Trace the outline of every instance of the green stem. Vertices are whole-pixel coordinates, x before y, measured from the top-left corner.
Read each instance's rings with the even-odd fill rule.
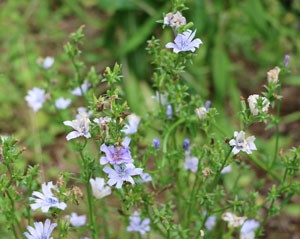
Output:
[[[160,166],[161,168],[164,167],[165,164],[167,160],[166,157],[167,159],[167,151],[168,153],[167,145],[169,137],[171,133],[174,129],[176,129],[177,126],[185,122],[185,119],[181,119],[179,120],[172,125],[171,126],[168,130],[164,138],[163,143],[163,155],[162,162]]]
[[[279,140],[279,131],[280,117],[281,101],[280,99],[277,99],[277,104],[276,121],[276,125],[275,134],[276,138],[275,143],[275,149],[274,156],[273,160],[271,164],[271,169],[276,162],[278,156]],[[278,96],[281,96],[281,83],[278,88]]]

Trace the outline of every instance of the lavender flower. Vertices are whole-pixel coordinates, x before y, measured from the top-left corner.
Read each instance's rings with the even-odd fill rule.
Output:
[[[53,57],[48,56],[43,60],[42,65],[44,69],[48,69],[52,67],[54,63],[54,61],[55,61]]]
[[[153,139],[154,150],[155,149],[156,151],[159,147],[160,145],[160,141],[157,137]]]
[[[231,172],[231,165],[227,165],[229,166],[224,167],[221,172],[221,174],[226,174],[230,172]]]
[[[171,12],[167,14],[166,14],[164,18],[164,25],[169,25],[173,28],[180,28],[178,27],[182,26],[186,25],[186,19],[180,12],[176,12],[175,14]]]
[[[82,118],[87,118],[89,119],[93,113],[93,111],[89,110],[91,111],[86,111],[88,110],[84,107],[79,107],[77,110],[78,114],[77,112],[76,119],[80,120]]]
[[[82,96],[82,93],[86,93],[88,89],[91,85],[92,84],[88,83],[88,81],[84,81],[82,85],[79,87],[77,87],[71,91],[72,94],[78,96]]]
[[[42,212],[46,213],[51,207],[55,207],[63,210],[68,206],[63,202],[59,202],[58,198],[54,196],[51,190],[53,190],[57,191],[57,189],[53,184],[52,182],[48,182],[47,184],[45,183],[42,184],[42,193],[35,191],[31,194],[35,197],[30,197],[29,200],[31,201],[35,201],[34,203],[30,205],[32,210],[37,210],[35,209],[41,208]]]
[[[136,133],[138,130],[138,126],[141,119],[140,117],[139,117],[135,114],[131,114],[127,117],[128,119],[128,124],[125,125],[125,129],[122,130],[122,132],[123,132],[127,135]]]
[[[185,140],[184,138],[183,145],[182,146],[184,150],[188,151],[190,146],[190,139],[186,138]]]
[[[285,54],[284,59],[284,66],[287,67],[289,65],[290,61],[290,55],[289,54]]]
[[[234,146],[233,151],[232,149],[233,154],[236,154],[242,151],[246,152],[248,154],[252,154],[252,150],[257,150],[257,149],[254,143],[255,137],[253,136],[251,136],[246,139],[245,138],[245,133],[244,131],[240,131],[240,132],[235,131],[234,134],[235,139],[231,139],[229,142],[230,146]]]
[[[25,98],[28,104],[33,110],[35,112],[36,112],[43,107],[42,106],[45,101],[45,90],[40,88],[34,87],[33,89],[29,90],[27,96]]]
[[[92,179],[91,177],[90,182],[92,189],[93,194],[96,199],[100,199],[107,196],[111,194],[111,188],[109,186],[105,186],[105,182],[103,178],[102,178],[96,177],[98,178]]]
[[[66,109],[71,103],[71,99],[66,99],[62,97],[61,97],[57,99],[55,103],[56,108],[61,109]]]
[[[136,182],[139,183],[145,183],[153,181],[152,180],[152,178],[150,174],[146,173],[141,173],[140,175],[141,179],[137,179]]]
[[[114,169],[108,166],[105,166],[103,170],[106,174],[107,173],[109,178],[108,185],[112,186],[116,184],[116,188],[120,189],[122,186],[124,182],[128,182],[134,185],[135,183],[132,177],[133,176],[139,175],[142,173],[143,169],[141,168],[134,168],[136,167],[132,164],[127,164],[122,166],[118,165],[114,165]]]
[[[132,163],[133,161],[133,159],[131,155],[129,146],[130,142],[130,138],[126,137],[122,143],[122,146],[118,148],[119,147],[113,146],[107,146],[104,144],[101,145],[100,150],[106,154],[106,156],[102,156],[100,159],[100,164],[104,165],[105,164],[109,163],[111,164],[115,164]]]
[[[240,233],[240,238],[243,239],[254,239],[255,237],[255,231],[260,225],[260,224],[257,220],[253,219],[247,219],[242,226]]]
[[[198,165],[199,159],[196,157],[190,157],[189,151],[188,153],[187,151],[185,159],[184,168],[186,170],[190,170],[195,173],[196,173],[198,169]]]
[[[166,110],[166,114],[168,119],[172,119],[173,115],[173,110],[171,105],[169,104],[168,103]]]
[[[80,118],[82,119],[78,119],[70,121],[63,121],[64,125],[72,127],[74,130],[67,135],[66,138],[68,141],[75,138],[82,136],[83,136],[86,138],[90,138],[91,136],[91,134],[89,132],[89,127],[90,121],[88,118],[84,117]]]
[[[192,32],[191,30],[187,30],[181,34],[178,34],[174,40],[175,44],[170,42],[171,43],[166,44],[165,48],[173,48],[173,52],[177,54],[177,53],[182,52],[192,51],[193,52],[197,49],[195,48],[199,48],[200,44],[203,44],[201,40],[199,38],[193,39],[195,37],[196,31]]]
[[[47,219],[44,224],[41,222],[34,222],[34,227],[28,226],[27,225],[27,229],[29,232],[30,233],[26,232],[24,234],[27,239],[53,239],[53,237],[50,237],[52,232],[57,225],[56,223],[51,224],[51,220]]]
[[[205,226],[207,230],[211,231],[216,224],[216,216],[214,215],[210,216],[209,216],[206,221],[205,224]]]
[[[75,227],[80,227],[84,225],[85,225],[86,221],[86,215],[82,215],[80,216],[76,213],[71,213],[70,222],[71,225]]]
[[[211,101],[208,100],[207,102],[206,100],[205,107],[207,111],[209,109],[211,105]]]
[[[129,217],[130,221],[130,225],[127,227],[127,231],[130,232],[138,232],[142,235],[150,231],[150,220],[149,218],[141,219],[140,215],[138,212],[134,212],[134,214],[133,215]]]

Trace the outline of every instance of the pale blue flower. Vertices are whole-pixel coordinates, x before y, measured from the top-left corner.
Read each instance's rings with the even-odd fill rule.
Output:
[[[104,144],[101,145],[100,150],[106,154],[106,155],[101,157],[100,160],[100,164],[103,165],[108,163],[112,164],[116,164],[131,163],[134,161],[131,155],[131,154],[129,146],[131,138],[126,137],[122,143],[122,146],[118,147],[114,146],[107,146]]]
[[[290,61],[290,55],[289,54],[285,54],[284,59],[284,66],[287,67],[289,65]]]
[[[221,174],[226,174],[230,172],[231,172],[231,165],[227,165],[229,166],[224,167],[221,172]]]
[[[141,218],[139,213],[135,211],[133,215],[129,217],[130,221],[130,223],[128,227],[127,226],[127,231],[130,232],[138,232],[142,235],[150,231],[150,219],[148,218],[141,219],[143,218]]]
[[[48,184],[44,183],[42,185],[42,193],[35,191],[31,194],[35,197],[30,197],[29,199],[30,201],[34,201],[34,203],[30,204],[31,209],[34,210],[41,208],[42,212],[45,213],[52,207],[54,207],[64,210],[67,206],[64,202],[60,202],[58,198],[54,196],[51,190],[53,190],[57,191],[57,187],[52,184],[54,183],[50,182],[46,183]]]
[[[159,91],[156,91],[156,95],[151,97],[157,101],[157,103],[158,103],[164,106],[168,104],[169,104],[168,101],[168,93],[159,93]]]
[[[92,84],[88,83],[88,81],[84,81],[82,85],[79,87],[77,87],[71,91],[72,94],[78,96],[82,96],[82,93],[86,93],[88,89],[91,85]]]
[[[52,67],[54,63],[54,61],[55,61],[53,57],[48,56],[43,60],[42,65],[44,69],[48,69]]]
[[[71,99],[66,99],[62,97],[58,98],[55,102],[55,104],[56,108],[61,109],[66,109],[71,103]]]
[[[90,138],[91,136],[89,129],[90,120],[88,118],[84,117],[80,118],[82,119],[78,119],[70,121],[63,121],[64,125],[72,127],[74,130],[67,135],[66,138],[68,141],[75,138],[82,136],[83,136],[86,138]]]
[[[134,168],[136,167],[132,164],[126,164],[124,165],[114,165],[114,169],[108,166],[105,166],[103,170],[104,172],[108,174],[109,179],[108,181],[108,185],[112,186],[116,184],[116,188],[120,189],[122,186],[124,182],[128,182],[134,185],[135,183],[132,177],[133,176],[139,175],[142,173],[143,169],[141,168]]]
[[[207,230],[211,231],[216,224],[216,217],[217,216],[213,215],[211,216],[210,216],[206,219],[205,226]]]
[[[240,239],[254,239],[255,237],[255,231],[260,225],[260,224],[257,220],[253,219],[247,219],[242,226],[240,233],[241,235]]]
[[[27,229],[29,232],[30,233],[26,232],[24,234],[27,239],[53,239],[53,237],[50,237],[52,232],[57,225],[56,223],[52,223],[51,225],[51,221],[48,219],[47,219],[44,224],[41,222],[34,222],[34,227],[28,226],[27,225]]]
[[[35,112],[42,108],[43,103],[44,103],[46,98],[45,95],[45,90],[40,88],[34,87],[33,89],[29,90],[27,96],[25,98],[28,104],[33,110]]]
[[[70,217],[70,224],[74,227],[80,227],[84,225],[85,225],[86,221],[86,215],[82,215],[80,216],[76,213],[71,213],[71,216],[67,216]]]
[[[252,150],[257,150],[257,149],[254,143],[255,137],[253,136],[251,136],[246,139],[245,138],[245,133],[244,131],[240,131],[240,132],[235,131],[234,134],[235,139],[231,139],[229,142],[230,146],[234,146],[232,151],[234,155],[235,154],[240,153],[238,152],[243,151],[247,153],[248,154],[252,154]]]
[[[145,183],[153,181],[152,180],[152,178],[150,174],[146,173],[141,173],[140,175],[141,179],[137,179],[136,182],[139,183]]]
[[[127,135],[136,133],[138,130],[138,126],[141,119],[140,117],[135,114],[130,114],[130,116],[129,114],[127,118],[128,120],[128,124],[126,124],[124,129],[122,130],[121,131],[125,133]]]
[[[200,44],[203,44],[201,40],[199,38],[193,39],[195,37],[196,31],[192,32],[191,30],[187,30],[181,34],[178,34],[175,39],[174,42],[176,43],[171,43],[166,44],[165,48],[173,48],[173,52],[175,53],[191,51],[193,52],[197,49],[195,48],[199,48]]]
[[[78,113],[76,115],[76,119],[80,120],[82,118],[88,118],[88,119],[92,116],[93,112],[94,111],[89,110],[89,111],[84,107],[79,107],[77,110]]]
[[[206,111],[207,110],[209,109],[211,105],[211,101],[207,100],[205,104]]]
[[[168,119],[172,119],[173,115],[173,110],[171,105],[169,104],[168,103],[166,110],[166,114]]]
[[[191,157],[188,151],[186,154],[184,166],[185,171],[186,170],[190,170],[195,173],[196,173],[198,169],[198,165],[199,159],[196,157]]]

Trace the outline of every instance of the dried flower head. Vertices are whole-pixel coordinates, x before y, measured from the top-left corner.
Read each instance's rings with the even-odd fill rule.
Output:
[[[277,83],[278,81],[278,77],[280,72],[280,68],[277,66],[271,70],[267,72],[267,79],[269,84],[272,83]]]

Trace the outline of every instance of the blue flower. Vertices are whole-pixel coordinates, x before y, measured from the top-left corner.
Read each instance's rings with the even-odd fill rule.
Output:
[[[139,213],[135,211],[133,215],[129,217],[130,221],[130,225],[127,227],[127,231],[130,232],[138,232],[142,235],[146,234],[145,233],[150,231],[150,219],[148,218],[141,219],[143,218],[141,218]]]
[[[114,164],[132,163],[133,159],[131,155],[129,146],[130,140],[130,138],[126,137],[122,143],[122,145],[121,147],[111,146],[107,146],[104,144],[101,145],[100,150],[106,154],[106,156],[102,156],[100,159],[100,164],[103,165],[108,163],[113,164]]]
[[[128,182],[134,185],[135,183],[132,177],[133,176],[139,175],[142,174],[143,169],[141,168],[134,168],[136,167],[132,164],[126,164],[126,165],[119,166],[121,165],[114,165],[114,169],[108,166],[105,166],[103,170],[104,172],[108,174],[109,179],[108,181],[108,185],[112,186],[116,184],[116,188],[120,189],[122,186],[124,182]]]
[[[126,124],[124,129],[121,131],[123,132],[127,135],[136,133],[138,130],[138,126],[141,119],[140,117],[135,114],[131,114],[127,117],[128,119],[128,124]]]
[[[156,151],[159,147],[160,145],[160,141],[157,137],[153,139],[154,148]]]
[[[86,138],[90,138],[91,136],[90,132],[89,131],[89,127],[90,123],[91,123],[89,119],[85,117],[82,117],[82,118],[70,121],[63,121],[64,125],[72,127],[74,130],[67,135],[66,138],[68,141],[75,138],[82,136],[83,136]]]
[[[92,84],[88,83],[88,81],[84,81],[82,85],[79,87],[77,87],[71,91],[72,94],[78,96],[82,96],[82,93],[86,93],[88,89],[91,85]]]
[[[45,183],[42,184],[42,193],[35,191],[31,194],[35,197],[30,197],[29,200],[31,201],[35,201],[34,203],[30,205],[32,210],[37,210],[35,209],[41,208],[42,212],[45,213],[52,207],[54,207],[64,210],[67,206],[64,202],[60,202],[58,198],[54,196],[51,190],[53,190],[57,191],[57,189],[53,184],[52,182],[48,182],[47,184]]]
[[[33,89],[29,90],[27,96],[25,98],[28,104],[33,110],[35,112],[36,112],[40,109],[41,109],[43,104],[45,100],[45,90],[40,88],[34,87]]]
[[[195,48],[199,48],[200,44],[203,44],[201,40],[199,38],[193,39],[195,37],[196,31],[192,32],[191,30],[187,30],[181,34],[178,34],[175,39],[174,42],[176,43],[169,42],[171,43],[166,44],[165,48],[173,48],[173,52],[175,53],[191,51],[193,52],[197,49]]]
[[[57,225],[56,223],[51,224],[51,220],[47,219],[44,224],[41,222],[34,222],[34,227],[28,226],[27,229],[29,232],[30,233],[26,232],[24,234],[27,239],[53,239],[53,237],[50,237],[52,232]]]
[[[182,146],[184,150],[188,151],[189,149],[190,143],[190,139],[186,138],[185,140],[184,138],[183,145]]]
[[[55,103],[56,108],[61,109],[66,109],[71,103],[71,99],[66,99],[62,97],[61,97],[57,99]]]

